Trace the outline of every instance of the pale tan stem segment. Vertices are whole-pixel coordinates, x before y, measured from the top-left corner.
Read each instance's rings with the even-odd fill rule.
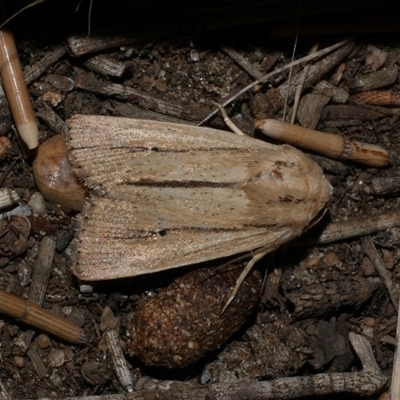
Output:
[[[276,120],[267,119],[256,121],[255,127],[260,130],[268,136],[285,142],[301,148],[307,149],[331,158],[338,158],[355,161],[373,167],[381,167],[386,166],[389,162],[389,157],[388,153],[384,148],[372,144],[349,140],[339,135],[322,132]]]
[[[38,129],[33,109],[25,82],[22,70],[19,61],[13,34],[9,28],[6,26],[0,30],[0,74],[2,79],[2,83],[9,103],[11,112],[13,116],[18,133],[29,149],[35,149],[38,145]],[[4,20],[6,15],[4,0],[0,4],[0,18]]]
[[[26,324],[70,342],[80,344],[85,343],[86,340],[85,335],[82,329],[76,325],[54,314],[31,302],[23,300],[18,297],[1,290],[0,291],[0,313],[4,314],[17,319]]]

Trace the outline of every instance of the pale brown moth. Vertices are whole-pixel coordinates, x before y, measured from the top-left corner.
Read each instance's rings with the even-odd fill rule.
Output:
[[[331,188],[320,167],[302,152],[288,145],[277,146],[255,139],[219,130],[152,121],[100,116],[77,115],[68,121],[67,145],[73,170],[85,181],[91,190],[90,197],[78,219],[80,227],[75,241],[76,253],[73,270],[78,277],[84,280],[102,280],[141,275],[250,251],[256,256],[268,253],[301,234],[324,207],[330,196]]]

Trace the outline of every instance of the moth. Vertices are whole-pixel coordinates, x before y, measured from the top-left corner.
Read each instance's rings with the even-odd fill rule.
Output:
[[[141,275],[247,252],[260,256],[273,251],[283,244],[302,234],[326,205],[331,192],[331,187],[319,166],[304,153],[288,145],[273,145],[260,140],[219,130],[161,122],[102,116],[75,115],[68,122],[67,147],[72,168],[90,189],[90,196],[78,218],[79,229],[75,241],[74,273],[83,280],[104,280]]]

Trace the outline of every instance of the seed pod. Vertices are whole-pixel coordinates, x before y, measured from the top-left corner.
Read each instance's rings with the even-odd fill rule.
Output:
[[[1,136],[0,139],[0,160],[3,160],[6,156],[10,150],[12,146],[10,140],[5,136]]]
[[[230,336],[240,328],[256,305],[260,294],[261,282],[259,271],[253,271],[241,286],[239,291],[231,304],[222,315],[221,312],[234,287],[243,267],[239,265],[229,265],[222,268],[205,268],[195,270],[177,279],[155,297],[139,308],[129,324],[128,331],[131,337],[129,345],[132,354],[140,359],[147,365],[168,368],[168,369],[185,367],[196,362],[208,353],[218,348],[225,343]]]
[[[387,91],[388,92],[382,91],[368,91],[356,93],[351,96],[351,99],[359,103],[369,104],[372,105],[389,106],[391,105],[396,106],[400,106],[400,98],[395,94],[391,92]]]
[[[36,184],[40,192],[46,200],[60,205],[66,208],[78,211],[82,209],[84,203],[87,190],[79,180],[70,167],[67,157],[67,151],[64,140],[63,135],[56,135],[40,145],[35,159],[33,163],[33,172]]]

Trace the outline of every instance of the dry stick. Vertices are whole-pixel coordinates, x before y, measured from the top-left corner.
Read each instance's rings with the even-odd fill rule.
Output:
[[[229,57],[234,61],[245,71],[251,76],[256,79],[262,79],[263,75],[260,71],[255,68],[245,57],[231,48],[227,46],[225,46],[217,42],[218,47]],[[212,40],[213,42],[216,40]]]
[[[383,261],[375,246],[374,242],[370,236],[367,236],[361,239],[364,251],[370,259],[378,273],[386,288],[388,292],[390,298],[397,312],[398,312],[398,302],[399,297],[395,288],[392,281],[391,275],[386,269]]]
[[[48,236],[44,236],[40,244],[39,252],[37,262],[33,272],[33,276],[28,295],[28,299],[33,302],[39,305],[43,305],[44,300],[47,289],[50,276],[52,270],[55,253],[56,244],[54,239]]]
[[[362,370],[365,372],[369,372],[378,374],[381,372],[377,363],[375,359],[371,345],[367,338],[361,335],[357,334],[353,332],[349,332],[349,339],[362,364]]]
[[[159,381],[145,377],[137,382],[143,386],[136,385],[135,392],[126,394],[74,397],[63,398],[65,400],[137,400],[150,399],[201,400],[223,400],[240,399],[267,400],[284,400],[315,395],[324,395],[334,393],[351,393],[365,395],[372,395],[382,388],[387,381],[387,377],[381,374],[366,372],[354,372],[350,373],[338,373],[320,374],[312,376],[285,378],[280,378],[270,381],[219,383],[207,385],[195,385],[190,383],[174,381]],[[50,400],[49,398],[43,399],[38,400]]]
[[[300,148],[307,149],[332,158],[339,158],[354,161],[375,167],[381,167],[386,166],[389,162],[389,156],[387,151],[380,146],[362,142],[347,139],[340,135],[322,132],[272,119],[256,120],[255,127],[270,137],[286,142]]]
[[[8,393],[5,387],[1,381],[0,382],[0,399],[4,399],[8,400],[9,399],[11,400],[11,396]]]
[[[296,118],[297,111],[300,100],[301,93],[302,93],[306,78],[310,70],[312,64],[310,60],[306,65],[304,69],[303,68],[302,76],[299,83],[296,88],[294,103],[292,111],[291,122],[293,124]],[[319,42],[311,48],[309,54],[314,54],[317,50],[319,46]],[[286,108],[286,104],[285,102],[285,106]],[[285,120],[285,118],[282,119]]]
[[[105,335],[112,360],[114,365],[114,369],[118,379],[122,387],[129,392],[133,392],[133,380],[126,361],[121,348],[118,342],[119,336],[116,329],[111,329],[106,331]]]
[[[38,108],[37,113],[38,118],[43,120],[43,121],[54,133],[61,134],[65,134],[67,130],[66,124],[54,111],[54,110],[43,101],[40,104],[40,108]]]
[[[303,90],[307,89],[308,87],[313,86],[326,74],[346,57],[354,49],[354,41],[343,46],[339,49],[314,62],[311,66],[304,85]],[[302,73],[298,72],[292,79],[290,83],[287,80],[275,89],[275,93],[283,99],[286,97],[291,101],[294,96],[297,86],[302,77]]]
[[[87,90],[105,96],[112,96],[118,99],[126,100],[140,104],[142,107],[147,108],[172,116],[183,119],[192,120],[196,121],[203,117],[207,111],[195,106],[189,107],[185,107],[175,103],[169,102],[127,86],[124,86],[120,84],[98,81],[92,74],[86,73],[76,67],[75,82],[77,88]]]
[[[388,229],[400,226],[400,212],[395,212],[391,213],[384,213],[376,215],[372,215],[367,218],[355,218],[345,221],[327,223],[322,233],[316,236],[318,237],[313,237],[313,231],[309,232],[293,243],[294,246],[313,244],[325,244],[333,242],[371,234],[381,230]]]
[[[351,37],[319,51],[313,54],[304,57],[300,59],[290,63],[269,73],[265,75],[260,79],[258,79],[227,99],[226,101],[222,103],[224,107],[258,84],[265,82],[273,76],[282,72],[287,69],[299,64],[321,57],[326,54],[338,48],[343,46],[351,41],[354,37]],[[218,108],[217,108],[197,125],[202,125],[211,118],[218,112]]]
[[[2,81],[16,126],[19,135],[30,150],[38,147],[38,128],[27,88],[24,79],[18,56],[13,34],[9,28],[5,27],[0,32],[0,73]],[[0,14],[3,18],[6,14],[4,0],[0,4]]]
[[[24,67],[24,75],[26,84],[28,85],[34,81],[40,76],[51,66],[55,63],[66,54],[66,50],[64,46],[60,45],[49,51],[38,61],[31,65]]]
[[[0,291],[0,313],[4,314],[17,319],[24,323],[37,329],[42,330],[67,341],[74,343],[86,343],[85,335],[82,329],[74,324],[54,314],[31,302],[22,300],[18,297],[1,290]]]
[[[390,392],[390,398],[393,400],[400,399],[400,317],[399,313],[397,317],[397,321],[396,338],[397,344],[394,357],[394,364],[393,368],[391,385]],[[398,308],[400,310],[400,303]]]
[[[45,236],[40,243],[39,253],[30,288],[28,295],[28,301],[26,302],[17,298],[21,303],[16,302],[13,316],[28,324],[51,333],[66,340],[76,343],[82,343],[84,340],[84,334],[79,327],[39,307],[43,304],[51,272],[55,253],[55,241],[52,237]],[[35,333],[34,331],[27,331],[21,339],[17,340],[17,345],[23,352],[27,349]],[[13,302],[12,298],[8,296],[8,302]],[[4,314],[8,311],[3,310]],[[26,310],[23,312],[19,311]]]

